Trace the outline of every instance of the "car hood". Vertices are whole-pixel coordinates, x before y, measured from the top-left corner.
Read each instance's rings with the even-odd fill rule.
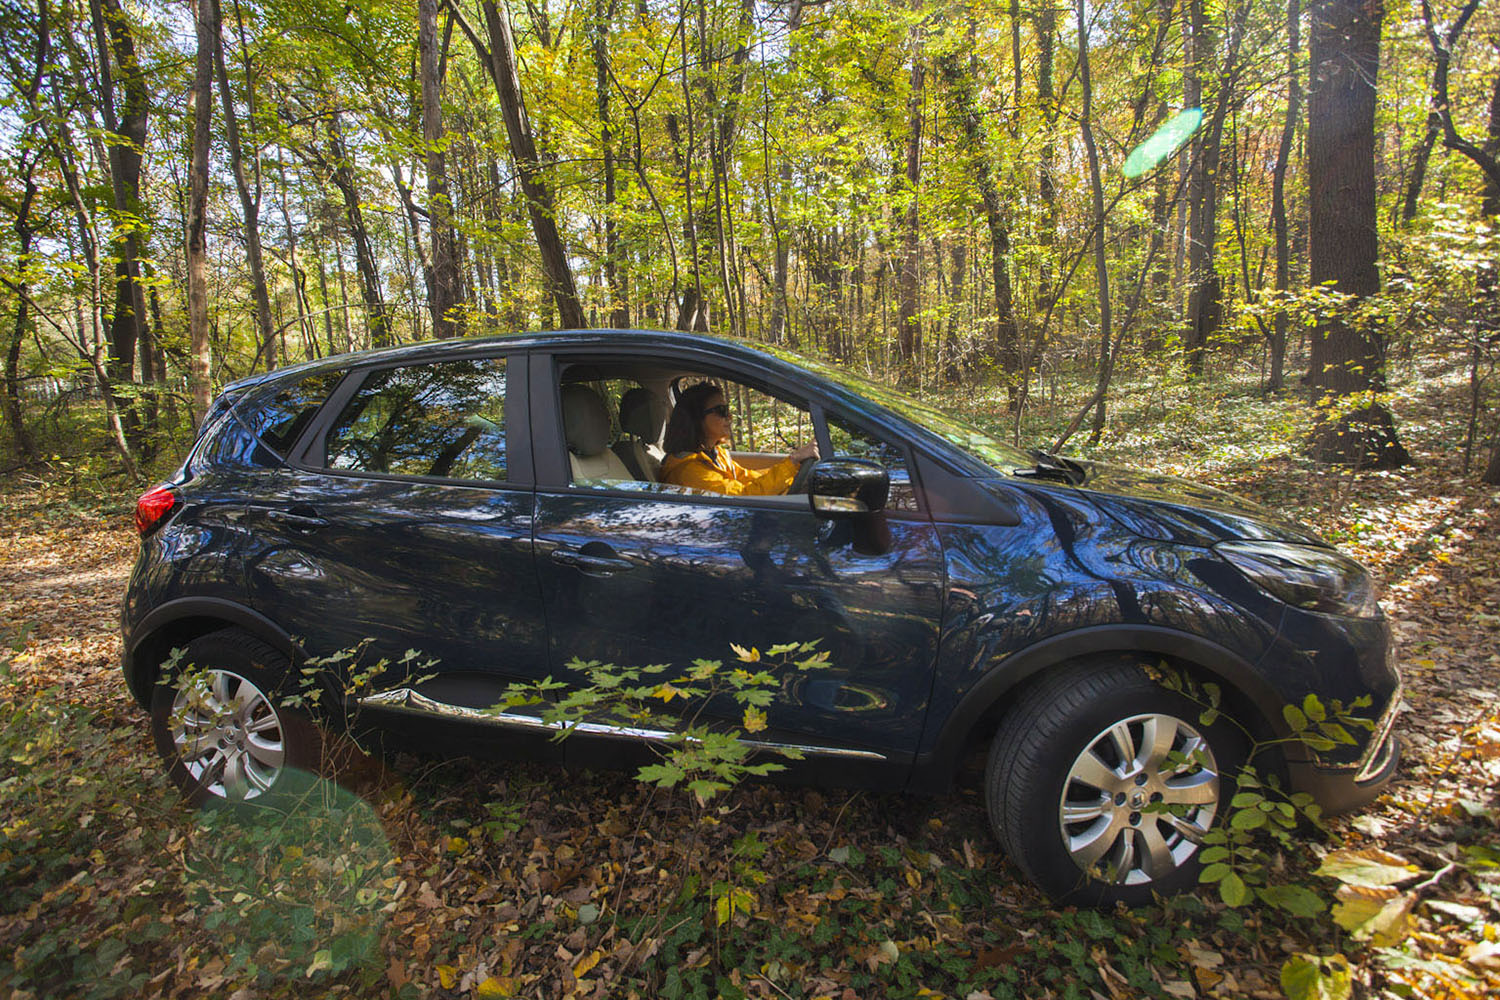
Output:
[[[1135,533],[1152,539],[1202,545],[1229,539],[1271,540],[1323,546],[1329,544],[1308,528],[1259,505],[1227,492],[1181,478],[1095,462],[1079,461],[1087,476],[1077,489],[1089,498],[1099,509]]]

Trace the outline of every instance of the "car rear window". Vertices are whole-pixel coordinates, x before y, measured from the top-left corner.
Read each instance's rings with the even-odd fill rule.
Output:
[[[506,367],[504,358],[454,360],[371,372],[327,433],[327,467],[344,471],[467,480],[503,481],[506,477],[506,445],[504,421]]]
[[[241,408],[241,417],[262,442],[280,455],[285,456],[343,376],[345,371],[336,369],[317,372],[280,387],[268,397],[262,397],[257,404]]]

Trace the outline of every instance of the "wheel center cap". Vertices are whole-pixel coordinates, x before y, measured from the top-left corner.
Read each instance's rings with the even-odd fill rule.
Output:
[[[1135,791],[1130,798],[1131,809],[1140,810],[1148,803],[1148,797],[1143,791]]]

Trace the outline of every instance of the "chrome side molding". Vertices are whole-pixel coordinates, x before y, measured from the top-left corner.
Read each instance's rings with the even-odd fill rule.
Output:
[[[362,697],[356,700],[363,707],[456,719],[539,733],[553,733],[570,729],[582,734],[649,741],[664,741],[673,735],[671,731],[598,722],[549,722],[541,718],[499,708],[473,708],[435,700],[409,687],[402,687]],[[742,738],[741,743],[757,749],[774,751],[791,750],[809,756],[884,761],[885,755],[871,751],[803,744],[791,744]]]

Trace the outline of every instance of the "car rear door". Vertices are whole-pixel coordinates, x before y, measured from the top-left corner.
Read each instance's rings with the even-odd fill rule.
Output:
[[[480,707],[494,703],[506,682],[538,678],[547,666],[545,630],[531,551],[532,484],[525,400],[525,354],[454,356],[356,369],[334,394],[273,491],[254,500],[250,517],[258,545],[246,567],[254,606],[295,635],[313,657],[355,649],[363,666],[392,661],[383,685],[403,684],[409,671],[399,663],[414,649],[420,662],[435,661],[425,690],[443,702]]]

